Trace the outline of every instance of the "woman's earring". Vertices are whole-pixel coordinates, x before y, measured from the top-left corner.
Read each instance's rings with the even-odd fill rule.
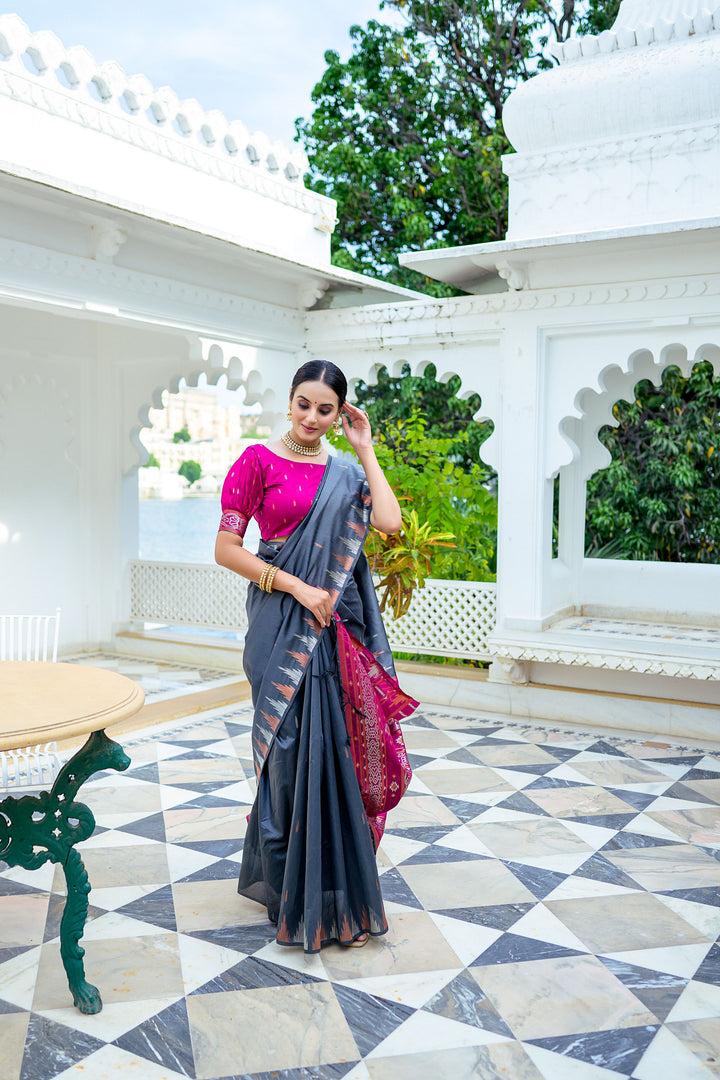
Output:
[[[286,415],[286,419],[289,420],[293,419],[292,418],[292,414],[290,409],[288,409],[288,411]]]
[[[333,423],[333,431],[335,435],[339,435],[343,434],[343,427],[342,420],[339,415]]]

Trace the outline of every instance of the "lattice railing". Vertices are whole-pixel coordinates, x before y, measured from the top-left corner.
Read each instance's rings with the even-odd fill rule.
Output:
[[[455,581],[438,579],[426,579],[424,587],[414,591],[409,610],[400,620],[394,621],[386,616],[385,621],[390,642],[394,651],[475,659],[488,655],[487,638],[494,628],[496,617],[496,583]]]
[[[133,621],[237,631],[243,634],[247,627],[245,605],[247,581],[219,566],[189,563],[169,563],[156,561],[130,560],[130,616]]]
[[[130,616],[132,621],[245,632],[247,626],[245,603],[247,584],[242,578],[214,565],[158,562],[131,560],[130,565]],[[488,656],[487,639],[495,624],[496,588],[495,583],[469,582],[428,579],[423,589],[415,590],[409,612],[399,620],[385,619],[391,646],[395,651],[473,659]]]

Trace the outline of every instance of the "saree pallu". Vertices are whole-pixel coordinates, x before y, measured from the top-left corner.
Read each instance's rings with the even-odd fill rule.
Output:
[[[375,859],[387,809],[399,799],[411,777],[397,723],[418,705],[399,689],[367,562],[362,552],[371,506],[367,482],[358,465],[329,459],[309,514],[281,547],[261,542],[259,556],[332,595],[335,608],[334,622],[326,629],[287,593],[264,594],[255,585],[248,588],[248,628],[243,663],[254,694],[253,752],[258,788],[248,821],[238,892],[266,906],[270,920],[276,923],[278,944],[299,945],[313,953],[332,940],[348,944],[363,933],[383,934],[387,929]]]

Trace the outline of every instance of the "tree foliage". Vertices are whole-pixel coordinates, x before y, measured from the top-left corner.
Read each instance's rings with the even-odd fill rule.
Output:
[[[493,477],[493,473],[479,462],[479,448],[492,431],[491,422],[478,422],[473,419],[481,405],[481,397],[473,392],[463,399],[457,396],[461,386],[460,378],[454,375],[444,382],[437,382],[437,369],[430,363],[421,376],[411,376],[410,364],[404,364],[399,376],[391,376],[385,367],[379,370],[376,383],[368,384],[360,380],[354,386],[355,403],[367,412],[373,431],[383,431],[386,443],[392,451],[398,448],[393,440],[402,438],[403,424],[420,412],[424,415],[428,437],[452,439],[450,458],[468,472],[477,466],[476,475],[485,468],[484,483]]]
[[[502,106],[515,84],[549,63],[541,51],[550,38],[567,38],[573,29],[594,32],[610,24],[618,6],[617,0],[545,2],[541,0],[385,0],[384,7],[405,17],[400,28],[375,21],[351,28],[352,54],[346,62],[334,51],[325,52],[326,70],[311,94],[315,106],[311,119],[296,121],[297,138],[304,143],[310,161],[309,186],[337,200],[339,221],[333,240],[333,263],[441,296],[453,293],[453,288],[400,267],[396,256],[403,251],[499,240],[505,235],[507,220],[507,189],[500,156],[510,150],[502,125]]]
[[[451,533],[455,547],[431,547],[427,573],[433,577],[461,580],[493,580],[496,569],[495,552],[497,521],[497,499],[486,489],[487,470],[476,460],[468,469],[456,460],[456,447],[466,441],[468,435],[461,433],[453,438],[431,435],[427,420],[416,408],[407,419],[387,421],[375,435],[375,448],[378,460],[390,484],[401,499],[401,506],[414,510],[421,523],[427,524],[432,535]],[[366,548],[371,560],[385,543],[382,533],[372,532]],[[348,450],[349,445],[344,435],[330,438],[339,449]],[[405,521],[398,540],[410,547]]]
[[[613,456],[612,464],[594,475],[588,482],[587,499],[586,554],[595,556],[679,562],[717,563],[720,551],[720,469],[718,465],[720,406],[720,376],[714,377],[711,363],[701,361],[686,379],[676,366],[665,370],[659,388],[644,380],[636,385],[634,402],[620,401],[613,409],[619,427],[601,429],[600,439]]]
[[[182,443],[186,443],[191,441],[191,436],[187,426],[185,426],[173,434],[173,443],[177,444]]]
[[[577,30],[579,34],[597,34],[611,27],[616,19],[620,6],[621,0],[589,0],[577,21]]]
[[[182,462],[178,470],[179,475],[187,479],[190,484],[192,484],[199,479],[202,474],[202,467],[197,461],[189,459]]]
[[[309,186],[338,200],[339,223],[332,242],[334,263],[444,297],[455,290],[399,267],[401,252],[499,240],[506,231],[507,199],[501,156],[510,150],[502,125],[502,106],[516,83],[551,63],[542,51],[550,40],[608,30],[617,16],[621,0],[385,0],[384,8],[405,18],[400,27],[375,21],[351,28],[352,54],[345,61],[333,50],[325,54],[326,70],[313,92],[313,116],[296,124],[310,160]],[[636,401],[616,405],[617,429],[605,429],[600,437],[613,455],[612,465],[589,480],[586,540],[589,554],[644,559],[717,562],[720,545],[720,496],[715,435],[720,387],[708,364],[699,364],[687,380],[674,368],[664,374],[660,388],[638,383]],[[409,495],[421,521],[458,538],[458,547],[432,552],[432,576],[482,578],[493,573],[495,500],[485,486],[489,477],[477,455],[488,428],[470,423],[480,404],[477,396],[460,403],[453,379],[448,397],[431,372],[412,378],[407,367],[399,378],[381,370],[376,387],[358,384],[357,397],[380,434],[378,452],[395,488]]]

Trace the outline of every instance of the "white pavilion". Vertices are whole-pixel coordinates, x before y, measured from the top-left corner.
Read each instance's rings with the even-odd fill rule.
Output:
[[[128,569],[137,554],[137,468],[145,460],[138,434],[164,390],[222,377],[262,405],[268,423],[281,422],[288,377],[302,360],[318,355],[339,362],[350,378],[372,379],[378,368],[437,366],[438,377],[461,376],[463,393],[478,392],[495,431],[482,453],[499,474],[497,613],[481,646],[434,645],[430,650],[491,658],[489,678],[472,681],[413,672],[407,687],[419,696],[499,713],[717,740],[720,661],[720,567],[584,558],[585,484],[608,460],[596,434],[639,380],[708,360],[720,371],[720,25],[701,0],[624,0],[612,31],[557,46],[558,66],[520,85],[507,102],[503,121],[516,152],[504,161],[510,181],[510,225],[505,242],[410,254],[403,262],[468,294],[440,301],[338,269],[329,262],[335,203],[303,188],[303,156],[109,64],[97,65],[83,48],[65,48],[52,33],[31,34],[17,16],[0,16],[0,327],[0,606],[8,612],[63,607],[63,637],[68,650],[108,644],[144,612],[131,606]],[[437,582],[417,595],[416,625],[471,640],[480,614],[473,590]],[[552,557],[553,490],[560,477],[559,550]]]

